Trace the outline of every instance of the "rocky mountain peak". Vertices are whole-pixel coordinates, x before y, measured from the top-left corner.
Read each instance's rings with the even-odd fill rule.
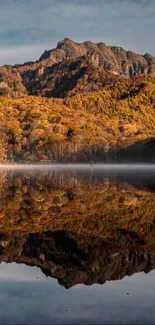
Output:
[[[57,43],[57,47],[55,48],[60,49],[67,46],[73,46],[74,44],[78,44],[76,43],[72,40],[66,37],[67,38],[65,38]]]
[[[143,74],[148,74],[155,75],[155,58],[151,55],[147,53],[143,55],[138,54],[131,51],[127,51],[120,46],[107,46],[104,42],[95,43],[90,41],[86,41],[82,43],[78,43],[66,37],[57,44],[56,48],[44,51],[39,60],[35,62],[26,63],[22,65],[16,65],[10,69],[6,68],[5,74],[1,67],[1,81],[9,84],[8,76],[13,80],[15,76],[11,74],[16,72],[17,78],[18,88],[21,88],[21,93],[27,91],[27,94],[52,97],[67,97],[77,93],[84,93],[98,90],[103,88],[108,83],[116,76],[118,79],[123,77],[128,78]],[[1,91],[2,94],[6,94],[6,86],[5,89]],[[1,83],[0,90],[4,86],[4,83]],[[11,89],[8,93],[12,93]]]

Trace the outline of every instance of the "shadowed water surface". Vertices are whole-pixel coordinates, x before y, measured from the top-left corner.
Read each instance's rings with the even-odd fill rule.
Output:
[[[110,324],[154,324],[155,320],[154,310],[155,292],[155,216],[154,212],[155,200],[155,169],[153,165],[116,165],[98,165],[92,166],[84,165],[34,166],[22,166],[1,166],[0,175],[1,179],[0,190],[0,324],[7,324],[42,324],[85,324],[103,323]]]

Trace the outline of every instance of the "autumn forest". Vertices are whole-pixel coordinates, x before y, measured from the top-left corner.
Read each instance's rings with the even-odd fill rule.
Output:
[[[155,77],[151,76],[141,76],[117,82],[117,84],[99,91],[86,94],[87,95],[76,95],[69,98],[60,99],[30,96],[24,96],[17,98],[0,97],[0,158],[1,162],[46,162],[69,161],[73,162],[78,161],[105,161],[117,159],[116,154],[122,152],[127,148],[137,146],[142,151],[149,148],[154,142],[155,112]]]
[[[155,58],[147,54],[143,56],[125,50],[119,47],[108,47],[103,43],[84,42],[80,44],[67,39],[58,43],[57,48],[50,51],[45,51],[37,62],[28,62],[22,65],[0,67],[0,162],[24,162],[28,163],[39,162],[47,163],[52,162],[113,162],[138,161],[155,162],[155,156],[152,149],[155,145],[154,129],[155,125]]]

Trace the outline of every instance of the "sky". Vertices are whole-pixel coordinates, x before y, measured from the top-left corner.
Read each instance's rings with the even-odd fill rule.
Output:
[[[7,64],[22,63],[26,61],[37,60],[44,51],[56,47],[58,42],[66,37],[78,42],[82,42],[88,40],[96,42],[103,42],[108,45],[114,45],[121,46],[127,50],[131,50],[141,54],[149,53],[155,56],[155,44],[154,40],[155,20],[155,0],[0,0],[0,65]]]
[[[125,276],[122,280],[112,281],[108,281],[103,285],[95,284],[91,286],[87,286],[79,284],[69,289],[66,289],[58,284],[56,279],[45,277],[39,268],[35,267],[30,267],[13,263],[9,264],[3,263],[0,266],[0,324],[121,324],[155,324],[154,304],[155,298],[155,270],[145,275],[143,272],[135,274],[132,276]]]

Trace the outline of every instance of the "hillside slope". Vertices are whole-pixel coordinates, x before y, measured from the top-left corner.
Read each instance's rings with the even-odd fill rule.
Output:
[[[154,145],[155,111],[155,77],[148,75],[125,80],[119,82],[115,85],[98,92],[94,92],[87,95],[79,95],[66,99],[51,99],[27,96],[16,99],[9,99],[5,97],[1,97],[0,102],[1,136],[0,149],[0,157],[1,161],[13,161],[36,162],[43,161],[47,162],[70,161],[114,161],[129,159],[141,160],[150,162],[154,161],[154,154],[152,149]],[[130,149],[130,155],[125,151]]]

